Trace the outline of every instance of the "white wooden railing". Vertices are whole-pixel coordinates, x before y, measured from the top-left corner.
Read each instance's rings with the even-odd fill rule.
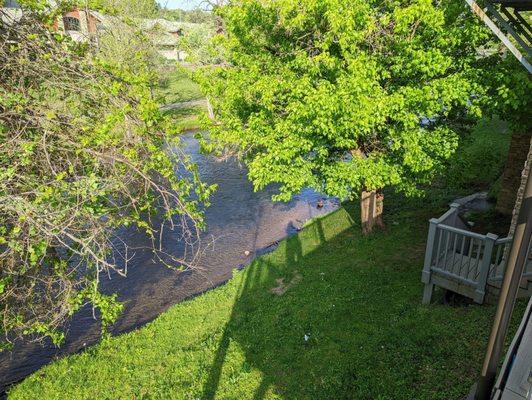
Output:
[[[422,279],[425,286],[423,297],[423,303],[430,303],[434,287],[436,285],[471,298],[478,303],[483,303],[485,297],[488,284],[497,286],[502,281],[511,239],[510,237],[500,238],[496,235],[489,233],[485,235],[471,232],[458,216],[459,203],[453,203],[448,211],[439,218],[432,218],[430,222]],[[532,253],[530,248],[528,261],[523,277],[532,279]]]

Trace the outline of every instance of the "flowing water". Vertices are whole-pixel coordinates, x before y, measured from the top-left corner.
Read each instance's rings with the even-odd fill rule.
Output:
[[[274,247],[277,241],[297,231],[304,221],[337,208],[338,202],[333,199],[326,199],[312,190],[304,190],[287,203],[275,203],[271,201],[273,187],[255,193],[247,179],[246,170],[234,160],[222,161],[199,154],[199,145],[190,133],[183,136],[184,149],[198,165],[201,177],[205,182],[218,184],[218,189],[212,198],[212,204],[206,211],[207,230],[202,235],[202,243],[213,243],[206,248],[196,269],[181,273],[166,267],[147,250],[138,250],[128,266],[127,278],[112,276],[101,284],[105,291],[118,293],[119,299],[125,303],[124,313],[113,328],[113,335],[130,331],[152,320],[172,305],[217,286],[230,278],[233,270],[246,265],[256,256]],[[91,309],[87,308],[77,313],[69,326],[66,342],[58,349],[50,345],[17,343],[12,351],[0,352],[0,393],[11,383],[19,381],[44,365],[63,355],[76,352],[99,341],[100,325],[93,317]],[[131,247],[138,248],[150,246],[145,235],[133,229],[123,231],[121,239]],[[166,252],[179,256],[184,247],[178,242],[178,232],[168,232],[162,242]],[[317,203],[323,200],[323,207],[318,209]]]

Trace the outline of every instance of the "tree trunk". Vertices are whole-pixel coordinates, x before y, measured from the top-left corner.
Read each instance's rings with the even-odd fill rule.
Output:
[[[528,154],[531,138],[531,134],[513,134],[511,141],[505,168],[502,176],[501,187],[496,206],[496,210],[502,214],[511,215],[514,209],[517,196],[517,192],[520,186],[522,173]]]
[[[361,217],[362,233],[365,235],[372,233],[376,227],[380,228],[384,228],[383,213],[383,203],[384,197],[381,190],[374,190],[372,191],[363,191],[360,198],[361,212]]]

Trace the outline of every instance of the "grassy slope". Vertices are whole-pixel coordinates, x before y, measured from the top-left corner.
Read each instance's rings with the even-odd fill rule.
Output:
[[[171,116],[175,122],[176,127],[181,131],[193,130],[200,129],[202,124],[201,119],[201,115],[206,112],[206,108],[201,106],[192,107],[181,109],[168,110],[167,114],[172,115]]]
[[[65,358],[35,373],[11,391],[11,399],[117,399],[121,398],[200,399],[462,399],[467,392],[479,369],[494,310],[494,306],[442,306],[441,296],[430,306],[420,305],[422,286],[420,279],[428,219],[443,212],[442,205],[461,189],[463,181],[456,183],[457,175],[451,173],[441,189],[433,188],[427,199],[406,200],[396,196],[386,201],[388,230],[367,238],[359,236],[358,205],[346,205],[344,209],[308,224],[300,234],[282,242],[276,251],[260,258],[225,285],[195,299],[175,306],[144,328],[112,339],[80,354]],[[500,172],[505,159],[508,136],[501,135],[502,126],[496,124],[480,125],[464,144],[447,171],[459,171],[457,164],[466,167],[470,182],[480,182],[486,178],[486,164],[468,160],[492,160],[489,167],[495,171],[490,181]],[[293,283],[283,296],[269,292],[278,285],[278,278]],[[521,302],[515,321],[522,315],[523,306]],[[485,140],[493,145],[478,145]]]
[[[157,95],[163,97],[165,104],[184,102],[202,99],[203,97],[199,86],[189,78],[185,72],[175,68],[171,68],[164,73],[161,80],[161,84],[157,91]],[[182,131],[195,129],[199,128],[201,124],[199,116],[206,110],[202,107],[191,107],[193,108],[170,110],[168,112],[174,119],[178,128]]]
[[[182,102],[201,99],[203,96],[198,85],[189,78],[185,71],[170,66],[163,74],[161,81],[161,84],[158,90],[158,94],[165,97],[165,104]]]
[[[146,398],[169,399],[445,399],[461,399],[467,392],[479,368],[494,308],[490,306],[420,306],[421,291],[420,274],[426,236],[427,219],[440,211],[429,207],[396,207],[388,221],[389,230],[368,238],[361,237],[359,224],[354,221],[358,208],[352,204],[307,226],[299,235],[282,242],[276,251],[258,259],[248,268],[236,274],[228,284],[195,299],[175,306],[143,329],[111,339],[80,354],[65,358],[39,371],[10,392],[10,399],[91,399]],[[278,285],[278,278],[294,284],[283,296],[269,291]]]

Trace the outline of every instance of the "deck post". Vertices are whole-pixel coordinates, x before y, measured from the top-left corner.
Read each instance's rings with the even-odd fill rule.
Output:
[[[423,293],[422,304],[430,304],[433,292],[434,286],[434,284],[432,283],[428,283],[426,284],[425,284]]]
[[[484,250],[482,258],[482,262],[475,295],[474,301],[479,304],[483,304],[484,300],[489,272],[491,266],[491,262],[493,250],[496,242],[499,236],[489,233],[488,233],[484,241]]]
[[[454,227],[456,227],[458,216],[458,209],[459,209],[461,205],[458,203],[454,202],[449,204],[450,209],[453,211],[453,216],[451,220],[452,221],[450,225]]]
[[[422,273],[422,282],[425,284],[422,302],[424,304],[428,304],[430,303],[434,287],[434,283],[431,283],[431,267],[433,255],[434,245],[436,235],[437,227],[440,220],[433,218],[428,222],[430,223],[429,228],[426,249],[423,272]]]

